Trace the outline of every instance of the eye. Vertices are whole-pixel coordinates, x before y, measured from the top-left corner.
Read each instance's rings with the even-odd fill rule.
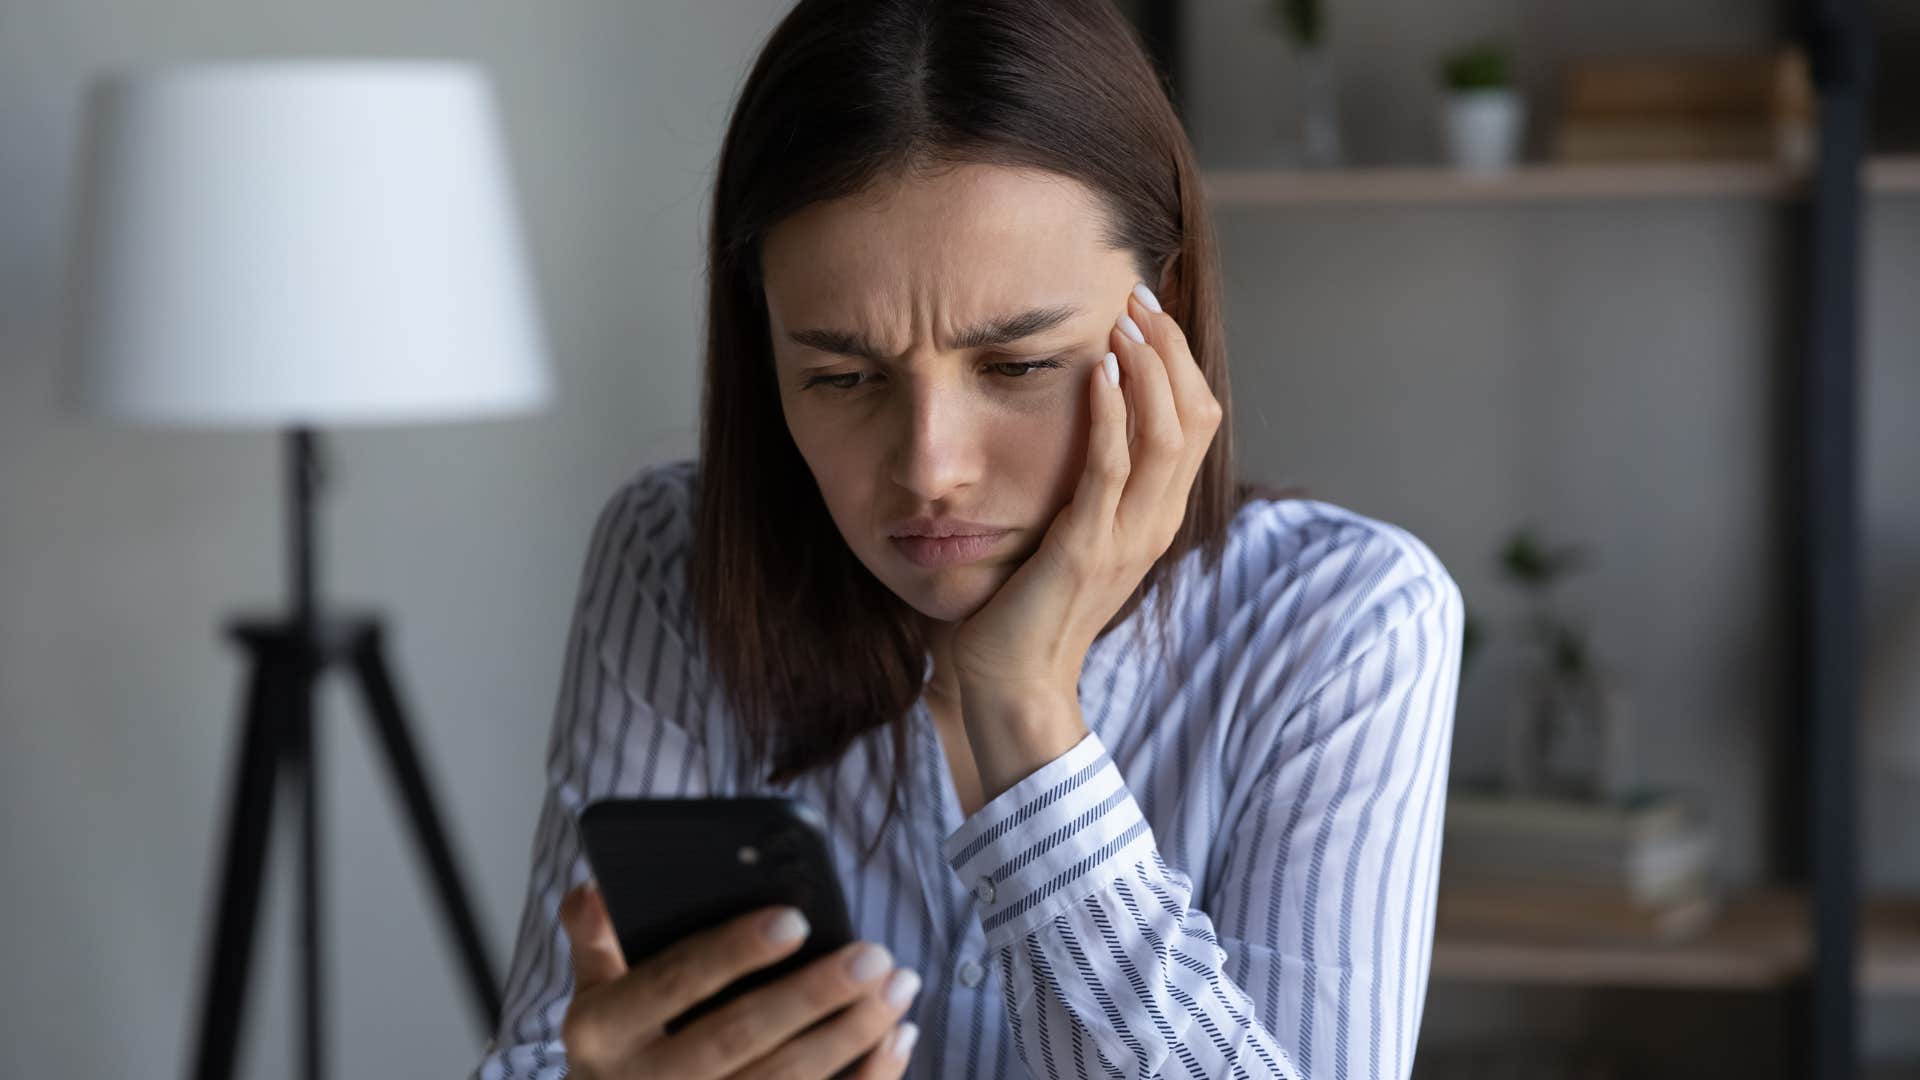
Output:
[[[825,385],[832,389],[839,390],[849,390],[854,388],[854,383],[840,380],[857,380],[861,377],[859,372],[833,375],[812,375],[807,377],[801,386],[802,390],[810,389],[818,385]]]
[[[1027,378],[1034,369],[1056,369],[1068,366],[1064,357],[1054,357],[1033,361],[1003,361],[988,365],[998,371],[1010,382]],[[806,390],[821,384],[832,390],[849,391],[859,388],[864,372],[850,372],[830,375],[811,375],[806,377],[800,388]]]
[[[1006,369],[1018,369],[1016,374],[1010,374],[1009,378],[1023,378],[1035,369],[1046,368],[1061,368],[1067,366],[1062,358],[1049,358],[1044,360],[1003,362],[993,365],[997,368]]]

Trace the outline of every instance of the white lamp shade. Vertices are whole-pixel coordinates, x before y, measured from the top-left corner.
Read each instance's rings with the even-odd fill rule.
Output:
[[[108,76],[90,90],[80,148],[66,327],[65,404],[75,410],[139,424],[214,426],[328,425],[449,419],[521,412],[544,406],[550,394],[549,366],[488,80],[474,65],[450,61],[342,59],[211,62]]]

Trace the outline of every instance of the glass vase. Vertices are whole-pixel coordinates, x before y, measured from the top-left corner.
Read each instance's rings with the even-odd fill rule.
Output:
[[[1629,706],[1613,678],[1596,671],[1572,677],[1544,672],[1523,680],[1514,700],[1508,724],[1504,781],[1516,793],[1614,801],[1625,797],[1634,787]]]
[[[1295,95],[1296,113],[1292,125],[1299,165],[1303,167],[1317,169],[1337,168],[1344,164],[1345,156],[1339,119],[1336,83],[1330,48],[1324,43],[1300,46],[1295,53]]]

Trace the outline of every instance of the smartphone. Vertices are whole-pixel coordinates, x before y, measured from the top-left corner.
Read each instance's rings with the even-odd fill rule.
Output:
[[[809,803],[785,796],[700,798],[616,798],[593,801],[578,819],[583,845],[629,967],[685,937],[755,909],[782,903],[799,908],[811,929],[799,948],[771,965],[751,971],[667,1022],[669,1035],[740,995],[781,977],[854,941],[848,909],[831,854],[823,815]]]

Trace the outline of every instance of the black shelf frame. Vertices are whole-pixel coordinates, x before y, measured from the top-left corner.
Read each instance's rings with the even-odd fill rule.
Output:
[[[1789,635],[1791,748],[1799,750],[1799,773],[1786,803],[1798,817],[1781,830],[1783,865],[1788,877],[1808,890],[1813,948],[1810,970],[1790,987],[1789,1063],[1791,1075],[1816,1080],[1850,1080],[1858,1075],[1858,983],[1860,920],[1858,777],[1860,620],[1859,353],[1861,231],[1874,53],[1870,19],[1863,0],[1789,0],[1788,20],[1808,57],[1817,98],[1819,150],[1807,203],[1797,218],[1794,275],[1801,293],[1797,359],[1789,379]]]

